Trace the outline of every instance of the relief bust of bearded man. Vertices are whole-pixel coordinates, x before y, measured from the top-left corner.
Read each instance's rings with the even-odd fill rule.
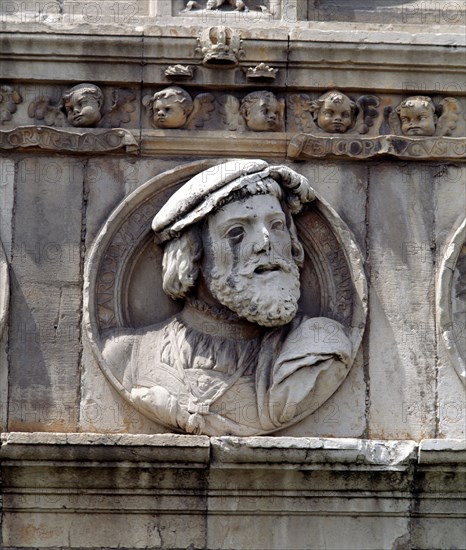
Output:
[[[179,432],[217,436],[230,434],[242,436],[270,433],[300,421],[331,396],[349,371],[353,347],[342,325],[326,317],[310,318],[299,313],[300,271],[305,256],[293,220],[315,196],[306,178],[285,166],[269,166],[265,161],[237,160],[213,167],[196,175],[176,191],[155,217],[152,224],[158,242],[164,246],[163,265],[163,289],[172,299],[185,301],[183,309],[167,321],[142,329],[107,334],[103,351],[104,360],[113,365],[121,372],[124,387],[139,410],[156,422]],[[332,323],[332,338],[322,338],[328,327]]]

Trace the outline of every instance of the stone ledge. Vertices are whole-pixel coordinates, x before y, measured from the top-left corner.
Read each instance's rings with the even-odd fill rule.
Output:
[[[418,450],[418,462],[420,465],[427,464],[431,465],[450,464],[457,464],[466,466],[466,441],[458,439],[449,439],[445,440],[435,439],[427,439],[420,442]]]
[[[134,461],[145,460],[177,462],[193,462],[210,463],[213,468],[247,463],[261,466],[280,463],[301,465],[310,464],[340,464],[360,466],[365,465],[385,469],[407,468],[411,463],[426,464],[461,464],[466,462],[466,442],[458,439],[426,439],[418,443],[407,440],[370,440],[349,438],[237,437],[214,437],[171,434],[121,434],[22,432],[1,433],[0,460],[120,460],[127,456]]]
[[[0,462],[2,481],[2,549],[32,548],[36,550],[138,548],[190,549],[303,550],[326,548],[335,550],[395,548],[443,549],[463,546],[463,529],[466,512],[464,504],[464,443],[458,440],[374,441],[347,438],[227,437],[210,438],[205,436],[72,433],[6,433],[1,435]],[[339,532],[352,532],[351,538],[342,538]]]
[[[1,434],[0,460],[49,460],[96,461],[100,460],[113,461],[130,460],[136,462],[144,461],[161,462],[194,463],[206,464],[209,460],[210,446],[209,438],[205,436],[186,436],[174,434],[164,435],[103,434],[83,433],[37,433],[16,432]]]

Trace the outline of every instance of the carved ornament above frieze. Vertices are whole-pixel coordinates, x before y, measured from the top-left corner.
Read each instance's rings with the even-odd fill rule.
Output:
[[[163,71],[165,77],[170,80],[189,80],[193,79],[194,73],[194,67],[189,65],[174,64],[168,67]]]
[[[238,31],[234,29],[220,25],[203,30],[198,38],[198,44],[195,53],[199,53],[203,56],[202,64],[211,68],[220,67],[227,67],[232,68],[238,65],[241,58],[245,56],[245,52],[242,48],[242,40]]]
[[[42,96],[33,100],[28,106],[28,115],[38,123],[49,126],[64,127],[70,126],[80,128],[112,128],[119,127],[121,123],[129,122],[131,118],[131,113],[135,111],[134,103],[136,96],[132,90],[125,88],[113,90],[111,104],[105,108],[104,95],[100,87],[89,83],[83,83],[73,87],[65,92],[56,103],[51,96]]]
[[[246,79],[254,81],[272,81],[276,79],[278,71],[279,70],[263,63],[261,63],[254,67],[249,67],[246,72]]]
[[[85,267],[84,325],[97,362],[113,386],[146,417],[175,431],[213,435],[250,435],[270,433],[301,421],[327,400],[345,380],[361,343],[367,311],[367,290],[361,253],[349,229],[333,209],[313,191],[307,179],[285,166],[270,166],[262,160],[235,159],[226,163],[199,161],[162,174],[139,187],[109,217],[92,247]]]

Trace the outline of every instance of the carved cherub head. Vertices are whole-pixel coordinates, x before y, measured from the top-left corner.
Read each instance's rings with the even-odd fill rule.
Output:
[[[143,101],[150,114],[153,125],[158,128],[180,128],[184,126],[189,116],[193,110],[193,101],[190,95],[186,91],[179,87],[174,86],[167,88],[156,93],[151,97],[146,96]]]
[[[273,93],[266,91],[255,91],[245,96],[241,102],[240,113],[244,119],[248,128],[254,131],[276,131],[281,129],[284,107],[283,102],[278,101]]]
[[[396,111],[400,119],[402,134],[408,136],[431,136],[435,134],[437,119],[435,105],[429,96],[411,96],[397,106]]]
[[[345,133],[353,124],[355,120],[357,104],[344,94],[336,90],[332,90],[324,94],[311,104],[311,111],[316,124],[324,131],[330,133]]]
[[[64,106],[67,114],[67,118],[69,123],[76,127],[88,127],[96,125],[100,121],[102,117],[101,109],[103,104],[104,97],[101,89],[97,85],[86,83],[82,83],[72,88],[63,95]]]
[[[299,269],[305,258],[292,217],[299,214],[304,204],[313,200],[314,196],[307,180],[285,166],[270,167],[263,161],[232,161],[200,173],[176,192],[154,218],[152,226],[160,242],[165,242],[163,265],[163,288],[168,295],[176,299],[192,297],[218,308],[226,308],[241,318],[265,327],[280,326],[290,322],[296,314],[300,292]]]

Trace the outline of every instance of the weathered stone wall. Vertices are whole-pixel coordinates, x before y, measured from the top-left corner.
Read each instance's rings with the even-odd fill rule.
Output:
[[[4,2],[0,8],[0,86],[0,236],[4,251],[0,255],[0,424],[3,432],[26,432],[4,436],[0,452],[3,495],[2,548],[395,548],[464,548],[463,472],[466,406],[464,372],[466,328],[462,258],[466,196],[466,98],[464,8],[448,3],[399,3],[370,10],[356,2],[269,2],[261,12],[253,3],[249,12],[184,10],[183,2]],[[174,169],[185,180],[193,162],[220,162],[228,158],[262,158],[273,164],[286,164],[304,176],[349,227],[362,254],[368,286],[368,314],[363,340],[349,375],[333,396],[303,421],[276,434],[282,438],[233,439],[160,434],[168,431],[133,408],[107,379],[97,361],[83,321],[84,273],[94,242],[114,210],[150,179]],[[336,87],[360,105],[371,95],[379,101],[366,129],[328,136],[317,128],[306,105]],[[447,130],[418,138],[398,134],[389,115],[407,96],[431,96]],[[62,93],[83,82],[97,84],[104,94],[103,122],[99,128],[76,128],[60,121]],[[194,99],[196,116],[177,129],[154,127],[143,98],[175,84]],[[252,131],[237,112],[243,98],[252,91],[271,91],[283,107],[283,116],[272,131]],[[226,24],[243,40],[230,68],[206,64],[198,44],[203,29]],[[188,75],[166,70],[179,64],[192,68]],[[247,72],[262,63],[269,67],[256,78]],[[154,282],[141,270],[139,281],[147,288]],[[158,307],[157,296],[148,296],[148,307]],[[132,293],[131,300],[141,303],[145,297]]]

